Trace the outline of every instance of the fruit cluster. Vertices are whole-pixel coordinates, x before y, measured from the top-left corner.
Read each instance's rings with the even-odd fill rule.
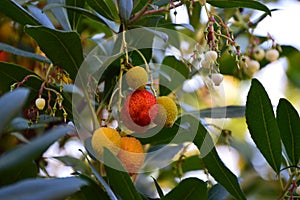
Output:
[[[144,151],[143,147],[139,140],[133,137],[125,136],[121,137],[118,131],[112,128],[101,127],[94,131],[91,142],[94,153],[97,159],[101,160],[103,155],[104,147],[110,150],[113,154],[117,156],[126,170],[132,175],[138,172],[138,171],[142,166],[145,158]]]
[[[173,99],[167,96],[163,96],[157,97],[152,93],[146,89],[146,87],[148,80],[148,74],[144,68],[137,66],[129,69],[126,73],[125,79],[127,84],[133,91],[128,94],[125,99],[122,107],[120,111],[120,119],[126,128],[135,133],[144,133],[152,125],[157,125],[163,127],[172,127],[177,117],[178,113],[177,106]],[[145,158],[143,146],[139,140],[130,136],[122,136],[116,129],[109,127],[104,127],[106,124],[99,124],[103,126],[94,131],[91,142],[94,153],[97,159],[101,159],[103,154],[103,148],[105,147],[109,149],[113,154],[117,156],[130,175],[132,175],[139,171],[143,164]],[[107,112],[101,112],[102,117],[108,118],[108,113]]]
[[[249,56],[247,55],[241,56],[239,63],[240,66],[249,77],[252,77],[254,73],[258,71],[260,68],[260,60],[261,62],[264,58],[267,62],[273,62],[279,59],[279,52],[277,49],[273,48],[270,49],[265,51],[265,50],[258,46],[256,46],[253,50],[253,52]]]
[[[120,114],[121,119],[123,123],[126,127],[132,131],[141,133],[146,131],[151,123],[153,122],[158,125],[166,127],[171,127],[175,121],[178,113],[176,104],[171,98],[166,96],[162,96],[157,98],[150,92],[145,88],[148,81],[147,73],[145,69],[141,67],[132,67],[126,74],[126,81],[129,87],[135,91],[129,94],[126,98]]]

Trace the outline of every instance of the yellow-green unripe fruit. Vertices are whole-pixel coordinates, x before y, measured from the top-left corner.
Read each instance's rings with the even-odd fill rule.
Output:
[[[36,99],[35,103],[36,107],[40,110],[43,110],[46,104],[46,102],[44,98],[39,97],[39,98]]]
[[[178,113],[177,107],[175,102],[170,97],[166,96],[162,96],[157,98],[158,112],[157,116],[154,120],[155,123],[159,125],[163,125],[165,127],[172,127],[177,117]]]
[[[121,144],[121,137],[119,133],[114,129],[105,127],[101,127],[94,131],[91,142],[96,158],[101,159],[104,149],[104,147],[108,148],[114,155],[117,155],[119,152]]]
[[[128,85],[128,86],[134,90],[139,89],[144,89],[148,81],[148,75],[145,69],[139,66],[137,66],[132,68],[127,71],[126,76],[125,78]]]

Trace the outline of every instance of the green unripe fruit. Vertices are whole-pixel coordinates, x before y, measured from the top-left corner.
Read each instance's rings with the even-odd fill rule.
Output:
[[[161,125],[165,127],[172,127],[177,117],[178,113],[177,107],[174,101],[170,97],[166,96],[162,96],[157,98],[158,112],[157,116],[154,120],[154,123],[158,124],[156,125]]]
[[[148,81],[148,75],[145,69],[139,66],[137,66],[132,68],[127,71],[126,76],[125,78],[128,85],[128,86],[134,90],[139,89],[144,89]]]

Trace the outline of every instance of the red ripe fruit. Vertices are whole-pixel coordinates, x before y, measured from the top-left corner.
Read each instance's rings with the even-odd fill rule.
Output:
[[[129,94],[126,98],[120,114],[121,119],[125,126],[129,129],[136,132],[145,132],[148,126],[157,115],[158,110],[155,96],[147,90],[143,89],[144,90],[137,90],[132,93]]]

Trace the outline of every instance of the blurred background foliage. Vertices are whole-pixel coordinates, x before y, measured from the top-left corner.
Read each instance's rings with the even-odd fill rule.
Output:
[[[237,72],[236,62],[225,50],[221,48],[222,55],[219,63],[220,72],[226,76],[223,83],[224,91],[215,91],[225,93],[225,105],[222,99],[214,104],[224,106],[233,105],[245,106],[246,96],[250,86],[250,78],[258,78],[262,82],[269,94],[273,104],[277,105],[279,98],[284,97],[290,100],[296,108],[300,110],[300,56],[299,47],[276,40],[279,33],[269,33],[281,47],[280,59],[274,63],[269,63],[265,60],[260,61],[261,69],[251,77]],[[217,148],[220,156],[226,164],[241,180],[241,186],[248,199],[274,199],[278,197],[280,187],[268,165],[250,140],[244,116],[244,108],[242,107],[236,112],[240,116],[223,119],[212,119],[213,126],[207,126],[213,134],[221,134]],[[120,21],[125,16],[120,17],[114,9],[108,5],[108,12],[91,0],[87,5],[82,1],[78,1],[76,6],[73,1],[66,0],[67,9],[57,6],[63,1],[47,0],[34,1],[16,0],[20,5],[40,21],[32,21],[32,25],[37,25],[41,23],[46,27],[58,30],[71,31],[78,33],[82,47],[82,57],[86,56],[101,41],[110,37],[121,30]],[[47,71],[44,66],[53,60],[49,56],[51,52],[46,56],[37,43],[39,39],[31,26],[25,28],[26,18],[23,23],[11,18],[6,12],[14,12],[3,7],[0,10],[0,73],[1,77],[0,94],[3,95],[10,90],[10,86],[31,74],[45,78]],[[18,127],[12,123],[6,130],[8,134],[2,134],[0,142],[0,153],[3,153],[50,129],[54,126],[63,122],[63,114],[60,110],[56,118],[47,118],[47,116],[39,116],[40,121],[27,129],[27,123],[31,123],[37,118],[33,102],[37,98],[42,79],[34,77],[25,81],[24,86],[30,88],[31,92],[28,99],[24,100],[22,113],[16,123]],[[198,1],[190,11],[188,1],[185,8],[180,7],[173,9],[169,12],[163,12],[126,22],[126,29],[132,29],[138,27],[162,27],[172,29],[185,34],[199,42],[201,46],[205,41],[205,30],[207,26],[207,17],[203,8]],[[150,174],[140,174],[136,182],[137,188],[141,193],[154,197],[158,196],[156,188],[151,177],[155,177],[165,193],[175,187],[182,178],[193,177],[199,177],[203,180],[211,179],[198,164],[198,150],[191,144],[188,149],[178,153],[171,165]],[[224,8],[210,7],[221,17],[223,21],[230,24],[230,28],[234,31],[235,40],[239,44],[242,51],[247,51],[250,42],[255,38],[267,48],[271,45],[267,41],[268,34],[255,34],[255,28],[261,23],[259,15],[263,21],[269,18],[264,12],[246,8]],[[188,95],[183,99],[185,103],[194,107],[198,110],[211,107],[210,94],[206,87],[197,91],[197,95],[192,97]],[[273,16],[285,9],[285,5],[291,3],[295,4],[300,3],[295,1],[269,1],[259,1],[275,9],[279,6],[279,10],[272,10]],[[58,158],[67,166],[77,167],[82,159],[80,155],[77,161],[67,156]],[[71,112],[71,101],[69,92],[64,92],[64,106],[67,112]],[[75,137],[59,134],[56,139],[64,135],[57,148],[61,149],[70,140]],[[146,1],[134,1],[133,12],[137,12],[144,7]],[[48,160],[41,157],[36,161],[45,173]],[[72,73],[63,75],[61,81],[65,84],[72,84]],[[169,1],[154,1],[154,6],[165,8]],[[33,173],[38,170],[28,162],[24,168]],[[217,193],[224,192],[223,198],[227,192],[219,185],[215,185]],[[296,30],[295,18],[285,20],[293,23],[289,25]],[[21,180],[25,177],[33,177],[33,175],[25,172],[24,176],[20,176],[15,180]],[[77,169],[85,170],[86,175],[90,173],[85,164]],[[54,80],[59,71],[51,71]],[[82,194],[76,194],[73,198],[79,200]],[[97,191],[88,187],[86,193]],[[90,178],[80,175],[85,179],[95,184]],[[73,120],[71,114],[67,116],[67,121]],[[103,195],[101,190],[97,190],[98,196]],[[85,185],[77,180],[78,185]],[[294,38],[299,46],[298,38]],[[205,123],[210,124],[209,118]],[[7,71],[7,65],[11,66]],[[182,48],[183,54],[186,49]],[[5,65],[1,62],[10,63]],[[99,16],[97,12],[104,16]],[[178,23],[180,21],[188,23]],[[35,40],[29,36],[34,36]],[[184,157],[179,156],[184,153]],[[57,166],[52,166],[57,170]],[[0,5],[4,5],[3,1]],[[92,199],[91,195],[87,195]]]

